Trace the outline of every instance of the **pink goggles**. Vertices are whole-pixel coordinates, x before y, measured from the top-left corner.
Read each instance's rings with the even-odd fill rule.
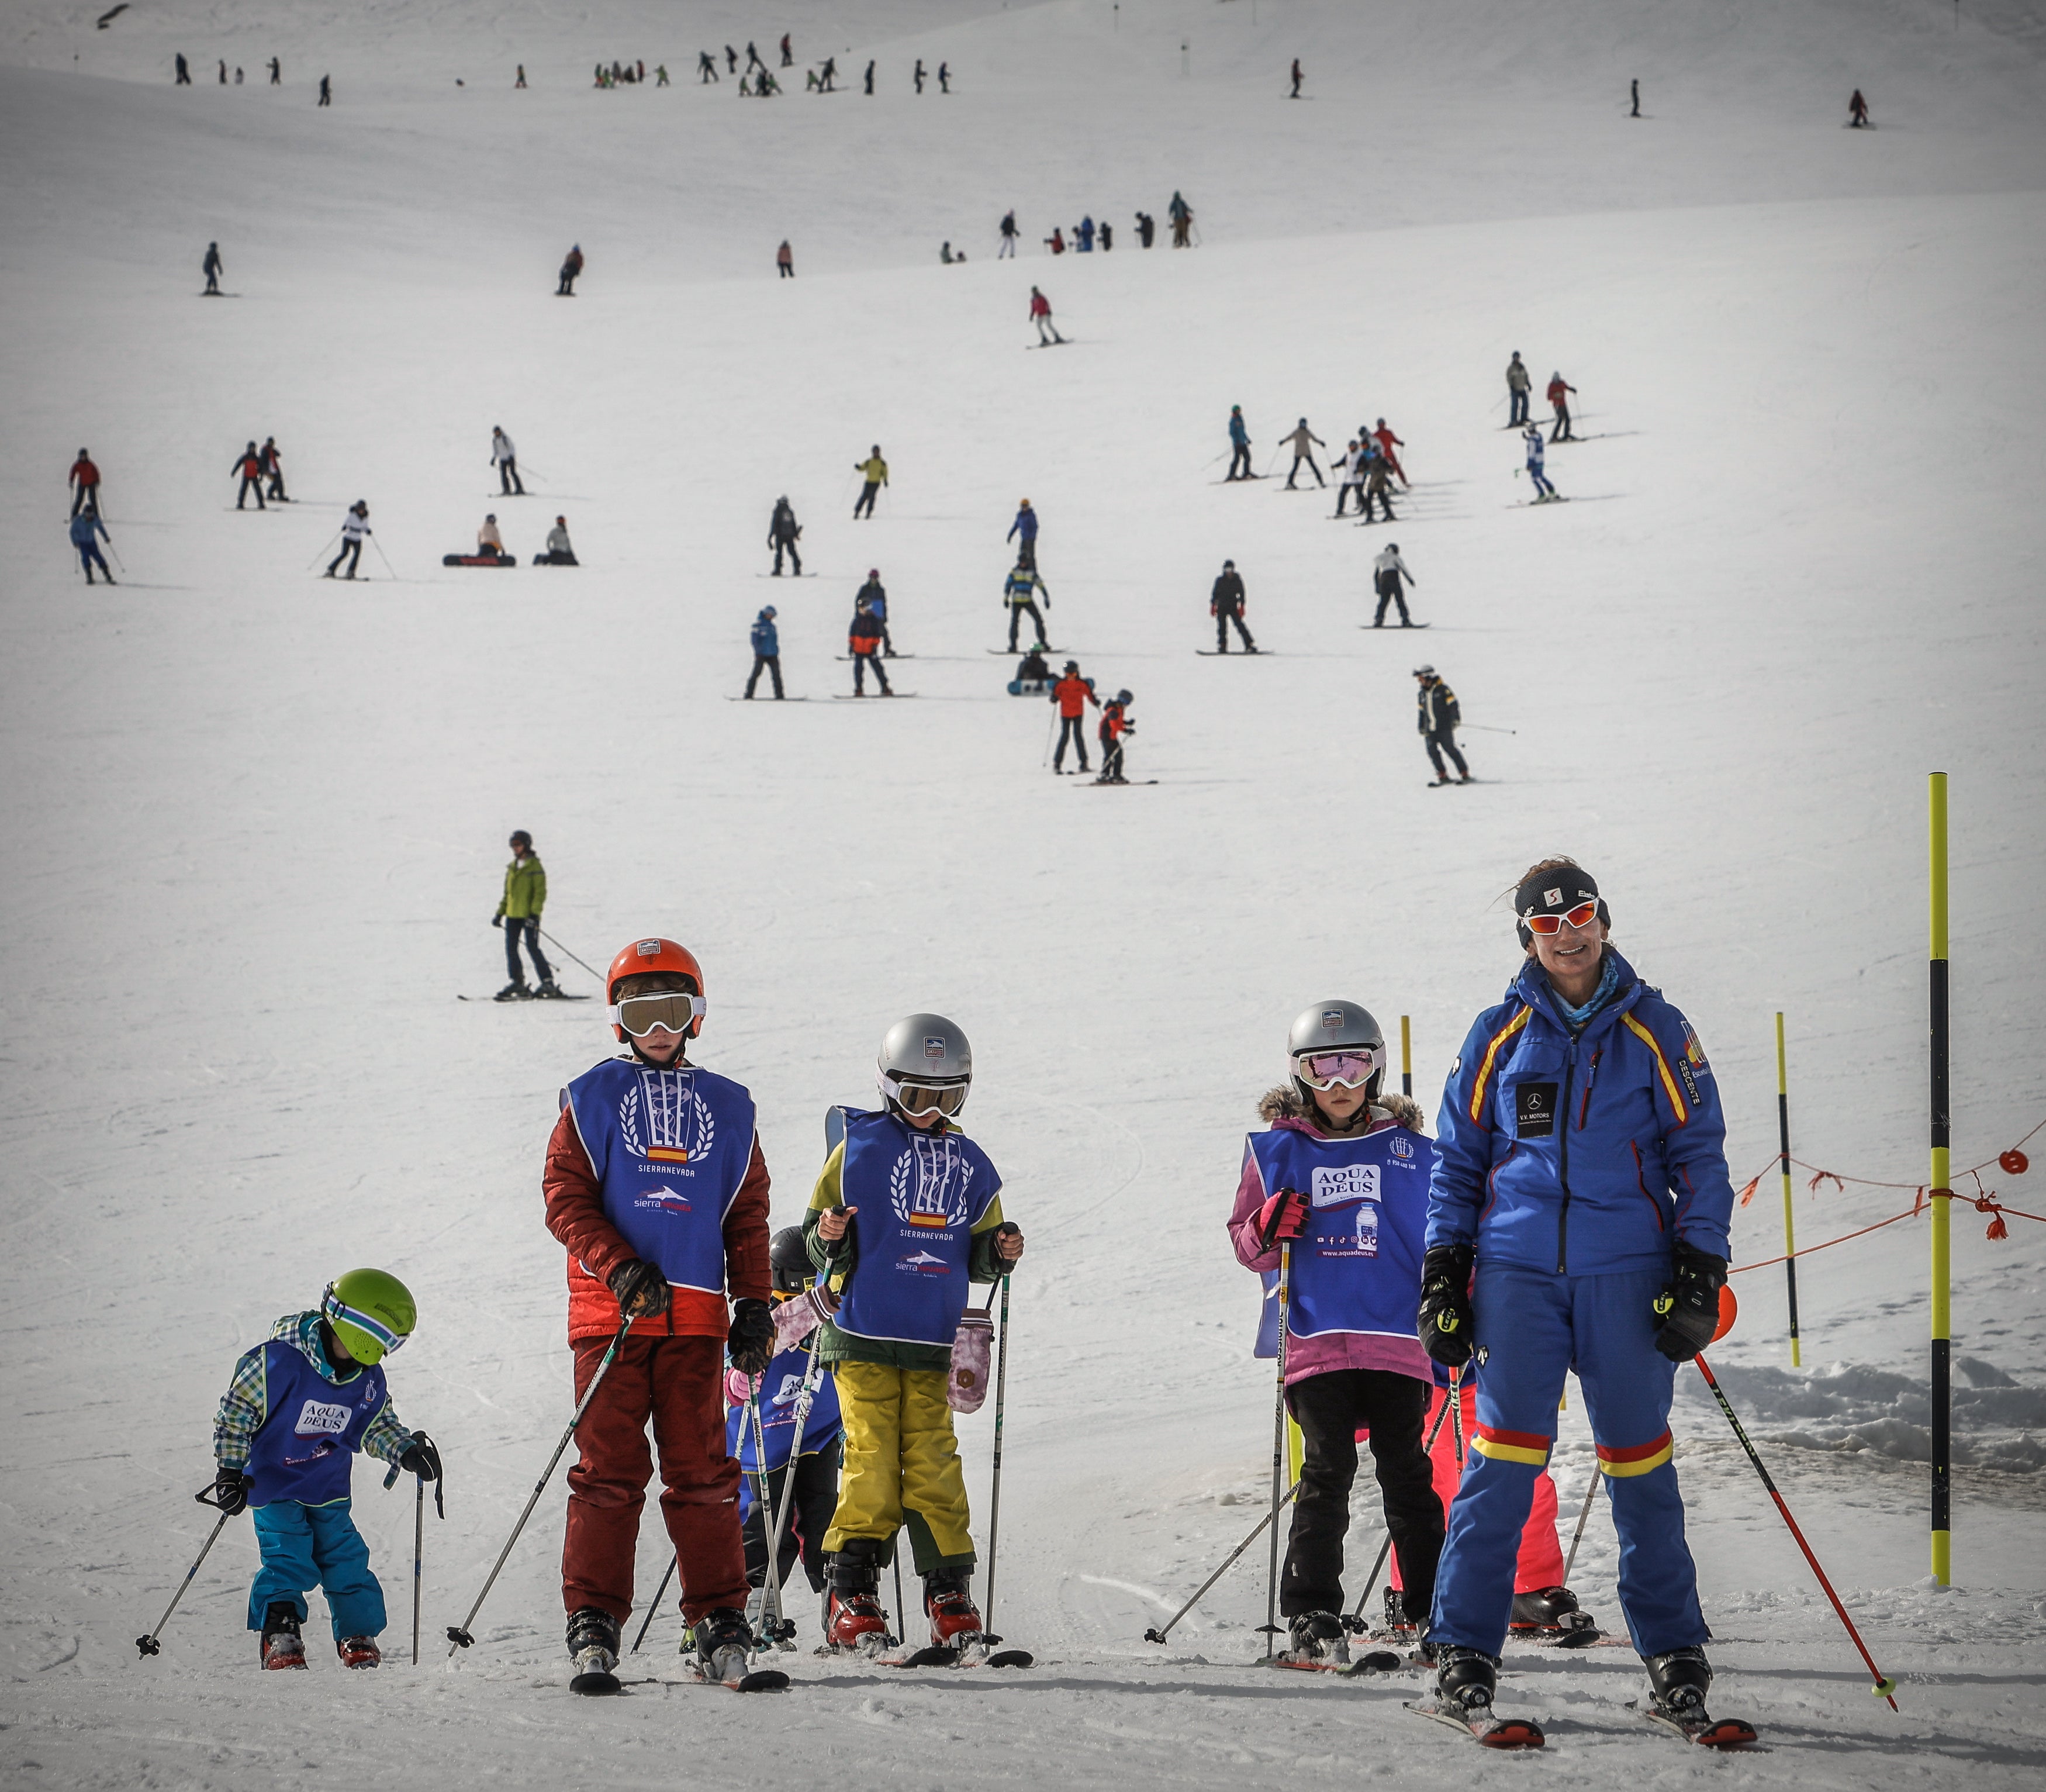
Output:
[[[1385,1067],[1386,1056],[1383,1047],[1376,1048],[1353,1048],[1297,1055],[1292,1060],[1295,1076],[1310,1087],[1321,1090],[1337,1087],[1355,1088],[1362,1087]]]

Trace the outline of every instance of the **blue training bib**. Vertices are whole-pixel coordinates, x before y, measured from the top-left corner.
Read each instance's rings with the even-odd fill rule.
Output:
[[[768,1473],[779,1472],[789,1460],[794,1431],[795,1410],[809,1357],[806,1344],[776,1355],[763,1375],[759,1401]],[[827,1365],[820,1369],[799,1454],[811,1454],[828,1448],[843,1427],[833,1371]],[[727,1417],[727,1450],[749,1474],[758,1472],[752,1421],[752,1402],[728,1408]]]
[[[1000,1176],[984,1151],[959,1132],[923,1133],[884,1111],[847,1114],[841,1199],[859,1210],[853,1221],[857,1260],[834,1323],[842,1332],[876,1340],[951,1346],[966,1303],[973,1230],[1000,1190]]]
[[[1309,1196],[1309,1217],[1302,1234],[1293,1242],[1287,1332],[1296,1338],[1346,1332],[1382,1334],[1411,1340],[1416,1335],[1429,1188],[1435,1157],[1433,1141],[1403,1126],[1393,1126],[1355,1140],[1322,1139],[1289,1127],[1249,1135],[1246,1157],[1255,1164],[1266,1197],[1287,1188]]]
[[[387,1403],[388,1390],[381,1365],[365,1366],[354,1379],[339,1386],[326,1380],[291,1342],[273,1338],[263,1346],[268,1415],[253,1438],[247,1471],[255,1482],[249,1495],[252,1507],[291,1500],[310,1505],[326,1505],[350,1497],[353,1459],[369,1425]]]

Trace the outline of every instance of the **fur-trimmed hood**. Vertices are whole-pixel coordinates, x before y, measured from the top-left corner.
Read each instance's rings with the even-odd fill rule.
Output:
[[[1282,1084],[1268,1090],[1258,1101],[1258,1117],[1272,1126],[1287,1125],[1325,1137],[1294,1087]],[[1423,1110],[1411,1098],[1399,1094],[1383,1094],[1372,1103],[1371,1110],[1373,1127],[1387,1123],[1398,1124],[1419,1133],[1425,1130]]]

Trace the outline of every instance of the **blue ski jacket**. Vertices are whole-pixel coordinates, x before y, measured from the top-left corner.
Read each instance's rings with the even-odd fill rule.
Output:
[[[1438,1162],[1431,1182],[1426,1245],[1473,1245],[1477,1258],[1567,1275],[1599,1274],[1667,1265],[1673,1240],[1725,1258],[1733,1195],[1724,1154],[1724,1122],[1715,1081],[1690,1024],[1608,945],[1605,953],[1619,972],[1616,991],[1573,1037],[1545,972],[1529,958],[1502,1001],[1477,1018],[1446,1083],[1437,1126]]]
[[[778,656],[778,636],[776,622],[762,610],[751,630],[751,641],[753,650],[757,655],[769,657]]]

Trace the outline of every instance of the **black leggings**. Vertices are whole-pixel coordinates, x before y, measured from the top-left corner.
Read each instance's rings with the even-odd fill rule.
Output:
[[[1084,771],[1089,769],[1083,728],[1085,717],[1082,716],[1061,716],[1060,736],[1052,762],[1055,770],[1062,767],[1064,756],[1069,740],[1074,747],[1079,770]]]
[[[1255,644],[1245,624],[1240,611],[1232,608],[1218,608],[1215,617],[1218,631],[1218,652],[1228,652],[1227,628],[1233,621],[1245,651],[1255,651]]]
[[[253,475],[244,473],[241,477],[241,481],[236,506],[237,509],[242,509],[246,497],[253,492],[257,496],[260,509],[267,508],[260,474]]]
[[[1344,1539],[1349,1524],[1349,1493],[1359,1463],[1356,1431],[1367,1427],[1388,1528],[1399,1561],[1407,1610],[1424,1613],[1430,1609],[1445,1530],[1443,1504],[1434,1491],[1430,1462],[1423,1446],[1423,1420],[1433,1391],[1430,1383],[1384,1371],[1345,1369],[1303,1378],[1287,1389],[1287,1404],[1303,1435],[1304,1456],[1279,1599],[1282,1615],[1343,1609]]]

